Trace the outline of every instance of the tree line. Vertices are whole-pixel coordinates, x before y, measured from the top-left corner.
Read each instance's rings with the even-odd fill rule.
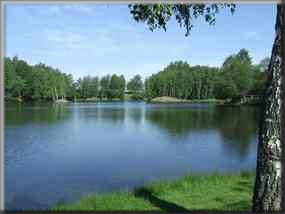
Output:
[[[40,63],[32,66],[23,60],[13,57],[12,59],[8,58],[5,58],[5,67],[4,71],[5,79],[5,98],[15,98],[23,100],[52,100],[63,99],[67,97],[71,97],[73,92],[72,88],[73,84],[73,80],[72,75],[63,73],[58,70]]]
[[[127,94],[132,99],[137,100],[145,98],[149,100],[156,97],[165,96],[175,97],[181,99],[207,99],[211,98],[224,99],[235,97],[239,95],[254,94],[256,95],[261,94],[264,89],[267,75],[266,69],[268,65],[269,61],[268,57],[264,59],[257,65],[252,64],[251,57],[246,49],[242,49],[237,53],[227,57],[221,67],[213,67],[196,65],[191,67],[187,62],[180,61],[172,62],[165,68],[157,73],[150,76],[143,81],[141,75],[136,75],[126,83],[125,75],[109,74],[102,77],[88,75],[75,81],[71,74],[67,74],[41,63],[33,66],[24,61],[15,57],[11,58],[5,58],[5,94],[6,98],[15,98],[27,101],[37,101],[41,100],[48,101],[55,101],[59,99],[65,99],[69,100],[95,98],[102,100],[118,99],[123,100]]]
[[[104,76],[100,79],[97,75],[93,77],[89,75],[74,81],[74,80],[71,74],[67,74],[41,63],[32,66],[17,57],[10,58],[6,57],[5,60],[5,95],[6,99],[15,99],[27,101],[55,101],[61,99],[66,99],[68,100],[94,98],[105,99],[124,99],[126,85],[128,90],[132,91],[134,93],[138,93],[142,91],[143,87],[143,82],[140,76],[138,74],[126,84],[126,81],[123,75],[118,76],[117,74],[110,75],[110,74]]]
[[[125,85],[126,83],[124,76],[122,75],[119,76],[115,74],[111,75],[107,75],[103,76],[101,79],[97,76],[93,77],[89,76],[89,75],[82,78],[79,78],[77,82],[75,84],[75,90],[76,94],[74,95],[78,98],[82,98],[84,99],[91,98],[97,98],[104,99],[102,98],[111,99],[117,98],[122,99],[124,98]]]
[[[205,99],[214,98],[223,99],[232,98],[240,95],[253,94],[257,95],[261,94],[264,89],[266,80],[266,74],[265,70],[269,62],[269,58],[265,58],[257,65],[253,65],[247,49],[242,49],[236,54],[234,54],[227,57],[220,68],[216,67],[202,66],[197,65],[195,66],[190,66],[187,62],[179,61],[171,63],[161,71],[156,74],[154,74],[145,80],[146,95],[149,100],[155,97],[168,96],[184,99]]]

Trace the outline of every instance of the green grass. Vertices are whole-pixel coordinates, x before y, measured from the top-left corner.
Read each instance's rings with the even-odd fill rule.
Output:
[[[93,193],[76,202],[68,204],[58,204],[50,209],[53,210],[110,210],[114,211],[125,210],[135,210],[139,211],[150,210],[172,211],[205,210],[242,211],[250,211],[254,179],[254,173],[250,172],[243,172],[235,174],[220,174],[216,173],[211,175],[200,175],[186,176],[174,181],[159,181],[142,187],[136,188],[131,191],[107,193],[99,194]]]

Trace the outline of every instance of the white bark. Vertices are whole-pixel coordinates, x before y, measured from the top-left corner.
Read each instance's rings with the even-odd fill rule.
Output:
[[[259,212],[262,211],[280,211],[282,204],[281,200],[282,196],[281,176],[282,174],[281,166],[282,158],[281,140],[282,134],[282,95],[283,91],[282,84],[282,64],[283,60],[282,58],[283,36],[283,22],[282,18],[284,10],[284,6],[278,5],[277,8],[276,31],[276,35],[272,51],[272,54],[268,70],[269,74],[269,77],[266,90],[264,95],[262,117],[260,125],[257,161],[256,176],[253,200],[253,211]]]

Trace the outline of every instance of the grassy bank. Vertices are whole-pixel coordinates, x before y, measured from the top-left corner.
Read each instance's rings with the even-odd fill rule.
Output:
[[[163,97],[157,97],[150,100],[150,103],[221,103],[225,102],[223,100],[215,99],[191,99],[193,100],[180,99],[173,97],[165,96],[161,96]]]
[[[137,188],[131,191],[109,193],[99,194],[93,193],[76,202],[68,204],[60,204],[50,209],[53,210],[129,210],[152,210],[173,211],[204,210],[223,210],[227,211],[231,210],[246,211],[251,209],[251,202],[254,179],[254,173],[250,172],[242,172],[238,174],[225,175],[217,174],[198,176],[187,176],[174,181],[159,181],[143,187]]]

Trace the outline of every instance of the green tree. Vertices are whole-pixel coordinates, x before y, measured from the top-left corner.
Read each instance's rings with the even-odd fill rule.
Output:
[[[219,73],[219,69],[217,68],[205,66],[197,66],[191,67],[188,63],[180,61],[171,62],[168,66],[158,73],[153,75],[146,80],[145,85],[146,95],[149,100],[157,96],[169,96],[178,98],[183,99],[201,99],[214,98],[218,92],[215,88],[215,85],[217,81],[217,77]]]
[[[127,89],[129,94],[131,94],[131,99],[136,100],[142,100],[143,98],[143,94],[144,84],[140,75],[136,74],[127,84]]]
[[[81,79],[80,77],[77,82],[78,88],[78,93],[80,97],[86,99],[86,98],[90,98],[99,97],[99,79],[97,76],[93,77],[92,77],[89,75],[84,77]]]
[[[263,69],[260,69],[259,65],[255,65],[253,71],[253,82],[252,87],[250,92],[251,94],[262,95],[264,92],[266,85],[268,74],[268,73],[263,71]]]
[[[259,64],[257,65],[258,69],[262,72],[266,72],[270,62],[270,57],[265,57],[265,58],[261,60]]]
[[[113,74],[111,77],[110,83],[111,97],[112,98],[117,98],[122,99],[124,98],[125,84],[125,79],[123,75],[117,76],[119,75]]]
[[[141,76],[137,74],[137,75],[134,76],[127,84],[127,88],[129,91],[133,91],[138,92],[143,90],[143,82]]]
[[[61,72],[57,69],[47,66],[41,63],[33,66],[29,65],[23,60],[18,59],[18,57],[13,57],[13,59],[5,58],[5,94],[8,99],[9,97],[16,98],[20,98],[24,100],[37,100],[35,101],[44,100],[56,100],[60,97],[65,98],[67,93],[72,90],[70,88],[73,84],[72,76]]]
[[[223,64],[222,69],[222,82],[219,86],[224,86],[224,83],[228,82],[232,86],[226,87],[231,90],[232,89],[233,90],[227,93],[233,97],[239,95],[244,95],[248,93],[252,87],[254,80],[254,67],[251,62],[251,59],[247,50],[245,49],[241,49],[236,55],[232,55],[226,58]]]
[[[100,81],[100,96],[101,100],[103,98],[111,98],[110,88],[110,84],[111,76],[109,75],[105,75],[107,76],[103,76]]]

